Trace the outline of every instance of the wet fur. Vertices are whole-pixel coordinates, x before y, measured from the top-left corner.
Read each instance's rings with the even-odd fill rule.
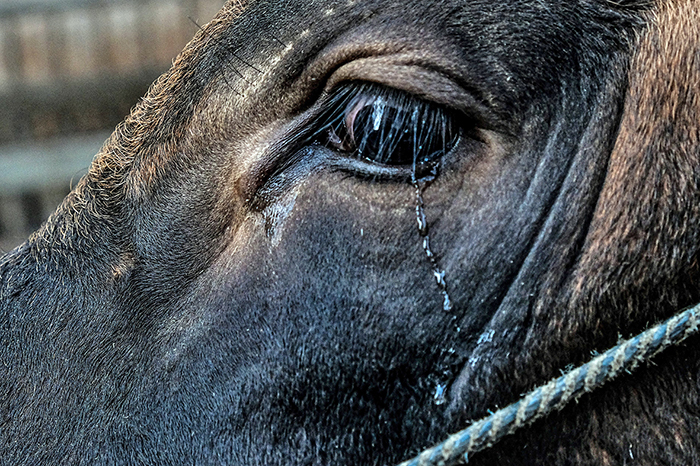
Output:
[[[87,175],[48,222],[28,242],[0,259],[0,464],[388,464],[400,461],[573,364],[683,307],[699,301],[697,256],[700,230],[698,7],[679,0],[657,5],[515,1],[458,3],[443,16],[427,10],[408,22],[382,29],[407,11],[421,11],[421,5],[324,3],[346,14],[311,23],[308,37],[295,31],[308,6],[287,2],[285,10],[232,2],[194,40],[106,144]],[[400,34],[436,24],[444,26],[450,47],[424,31],[425,53],[439,49],[467,89],[488,107],[486,143],[469,146],[426,192],[426,210],[463,330],[456,335],[449,315],[442,312],[415,229],[411,186],[366,182],[307,161],[279,168],[287,131],[294,131],[322,92],[316,81],[330,65],[312,60],[324,43],[364,41],[368,50],[347,52],[354,60],[380,53],[393,33],[410,49],[412,38]],[[470,459],[470,464],[652,465],[700,463],[698,342],[695,338],[649,365]],[[435,385],[446,372],[451,374],[447,404],[432,403]],[[272,208],[292,205],[276,224],[273,243],[264,217]],[[340,40],[338,31],[360,17],[374,26]],[[263,69],[255,59],[262,54],[281,57],[278,65]],[[296,39],[294,52],[282,53]]]

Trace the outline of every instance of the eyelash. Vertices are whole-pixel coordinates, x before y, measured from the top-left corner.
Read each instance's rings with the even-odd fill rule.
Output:
[[[439,164],[443,156],[451,151],[458,143],[461,132],[457,120],[448,110],[400,91],[369,83],[359,83],[344,86],[332,96],[327,104],[327,110],[318,119],[321,123],[315,134],[315,142],[355,159],[371,164],[395,168],[410,168],[414,177],[419,176],[423,172],[430,172]]]

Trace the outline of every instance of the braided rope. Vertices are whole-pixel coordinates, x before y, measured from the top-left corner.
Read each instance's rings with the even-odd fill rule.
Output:
[[[444,442],[432,448],[425,450],[413,459],[403,462],[398,466],[450,466],[467,460],[469,455],[491,447],[505,436],[513,433],[520,428],[561,409],[570,402],[610,381],[622,371],[630,372],[646,361],[670,346],[678,344],[697,331],[700,320],[700,304],[676,315],[664,322],[630,339],[623,342],[594,358],[589,362],[535,389],[516,402],[474,423],[465,429],[452,435]]]

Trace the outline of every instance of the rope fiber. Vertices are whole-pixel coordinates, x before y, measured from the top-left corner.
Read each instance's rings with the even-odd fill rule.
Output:
[[[630,372],[643,363],[667,348],[680,343],[698,331],[700,304],[686,310],[597,356],[587,363],[535,389],[516,402],[472,424],[468,427],[452,435],[439,445],[425,450],[417,456],[400,464],[399,466],[451,466],[468,460],[469,455],[488,448],[492,446],[504,437],[533,422],[559,410],[585,393],[595,390],[614,378],[622,371]]]

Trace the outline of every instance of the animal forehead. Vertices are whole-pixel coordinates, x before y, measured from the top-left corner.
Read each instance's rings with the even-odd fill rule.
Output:
[[[595,0],[586,3],[584,9],[576,2],[553,0],[514,0],[494,2],[480,0],[470,1],[450,0],[432,1],[410,0],[403,1],[389,0],[360,1],[356,0],[320,0],[316,1],[282,0],[246,2],[244,6],[237,0],[230,0],[225,9],[225,19],[230,20],[235,18],[243,22],[251,21],[257,25],[256,32],[262,35],[275,30],[279,39],[293,40],[296,30],[342,29],[345,24],[352,26],[375,19],[373,26],[382,28],[391,36],[396,27],[402,25],[411,25],[421,28],[431,25],[442,26],[442,29],[419,29],[424,34],[460,32],[481,37],[485,41],[492,41],[515,35],[542,37],[547,35],[547,30],[561,30],[574,24],[578,18],[585,17],[600,10],[619,11],[632,11],[643,5],[650,6],[650,2],[620,2],[621,7]],[[572,31],[579,33],[586,31]]]
[[[290,88],[296,79],[324,83],[336,68],[359,58],[386,55],[400,55],[404,64],[416,64],[425,69],[437,69],[473,93],[474,97],[507,118],[518,114],[536,98],[546,99],[549,91],[567,80],[561,75],[580,76],[581,49],[591,57],[601,56],[599,48],[610,48],[605,39],[623,41],[619,34],[597,27],[592,10],[604,8],[594,1],[588,9],[580,9],[570,2],[524,0],[492,3],[483,1],[402,2],[381,0],[364,2],[350,0],[328,1],[255,1],[245,5],[235,0],[229,2],[215,19],[203,29],[185,50],[167,76],[152,89],[141,111],[134,113],[134,136],[125,131],[127,146],[142,149],[140,158],[155,162],[148,147],[165,146],[163,142],[185,133],[179,129],[189,122],[200,102],[212,92],[231,93],[221,101],[226,109],[235,108],[238,114],[246,113],[251,128],[310,105],[308,88]],[[154,177],[144,175],[139,183]],[[237,128],[240,136],[246,128]],[[137,173],[150,173],[138,168]],[[161,167],[166,159],[156,163]]]
[[[464,74],[464,68],[469,68],[475,82],[511,79],[514,74],[529,79],[533,88],[541,89],[548,82],[556,82],[558,74],[576,71],[576,61],[581,59],[579,51],[592,55],[608,54],[625,41],[630,22],[624,16],[631,8],[615,8],[604,2],[588,2],[585,8],[579,8],[575,2],[526,0],[497,2],[473,1],[350,1],[280,1],[252,2],[234,20],[232,15],[241,11],[228,8],[230,26],[219,45],[226,59],[218,61],[238,65],[237,73],[242,74],[249,80],[257,79],[254,72],[274,70],[281,67],[302,68],[308,60],[341,43],[348,59],[371,55],[402,53],[419,63],[438,63],[443,68],[456,68],[455,74]],[[620,28],[612,31],[605,21],[619,21]],[[508,92],[505,85],[494,90],[494,95]],[[612,47],[609,41],[618,41]],[[249,63],[240,63],[241,57]]]

